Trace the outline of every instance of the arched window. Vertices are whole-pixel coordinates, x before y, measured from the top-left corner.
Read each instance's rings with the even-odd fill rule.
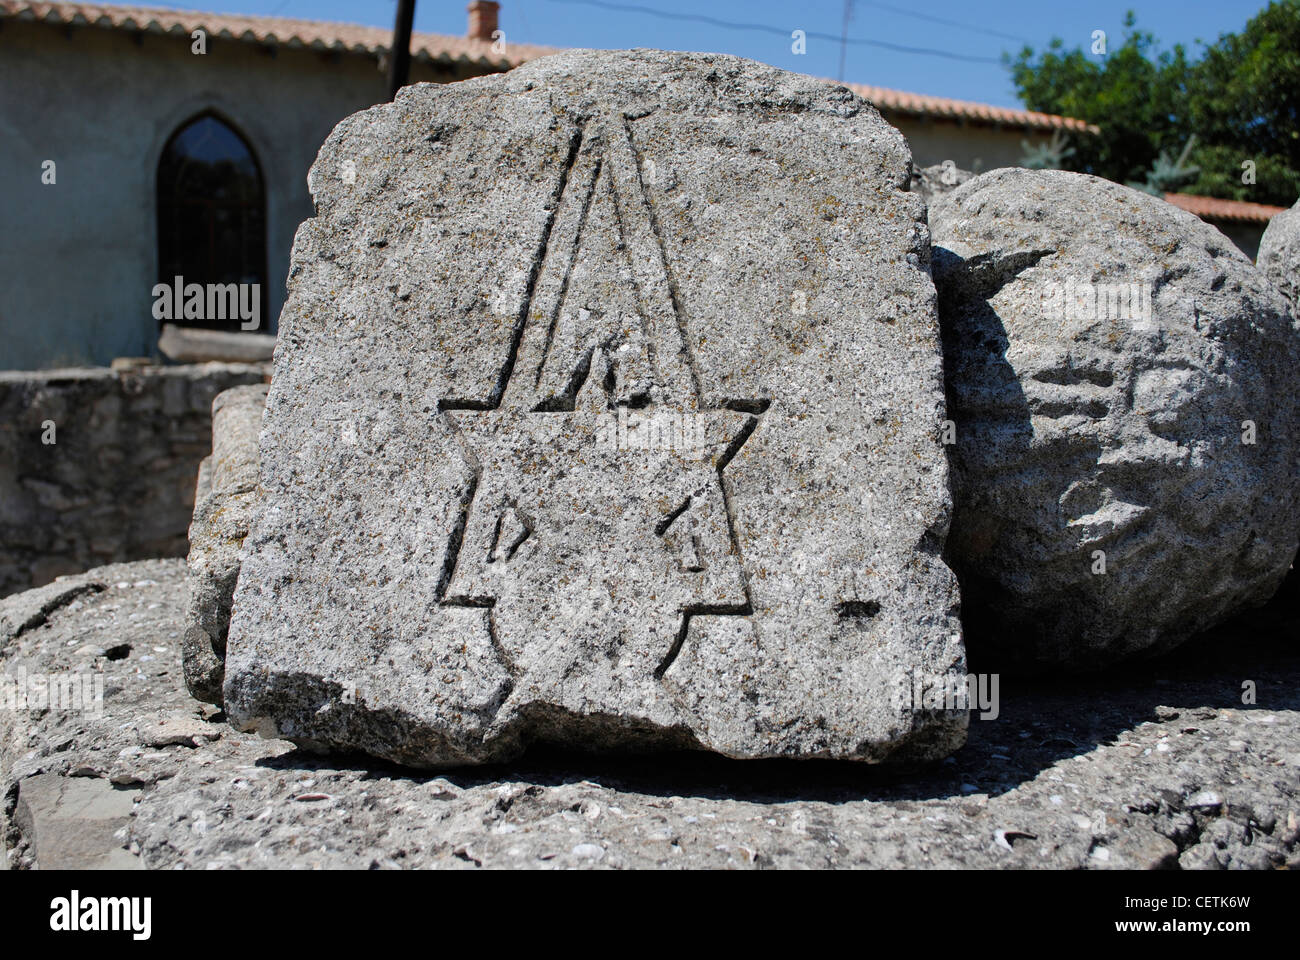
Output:
[[[259,284],[261,332],[267,332],[267,293],[265,199],[262,173],[250,146],[236,131],[212,114],[201,114],[181,126],[164,147],[157,172],[157,203],[160,282],[170,285],[180,275],[186,284]],[[239,330],[239,316],[222,319],[206,315],[202,319],[175,317],[180,325]]]

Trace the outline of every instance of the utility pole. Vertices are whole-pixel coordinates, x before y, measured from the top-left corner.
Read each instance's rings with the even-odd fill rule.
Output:
[[[398,0],[393,36],[393,41],[390,53],[388,84],[389,101],[394,100],[398,90],[408,83],[410,68],[410,45],[415,5],[415,0]]]
[[[839,62],[838,80],[843,83],[844,77],[845,66],[846,44],[849,24],[852,14],[853,0],[844,0],[841,40],[841,46]]]

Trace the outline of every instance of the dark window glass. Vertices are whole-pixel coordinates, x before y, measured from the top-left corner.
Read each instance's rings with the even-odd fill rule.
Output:
[[[173,135],[163,151],[158,167],[157,194],[160,282],[172,284],[176,276],[183,276],[185,284],[259,284],[261,332],[268,332],[267,309],[265,202],[262,174],[250,148],[243,138],[214,115],[202,115],[187,123]],[[179,316],[173,321],[181,325],[238,330],[240,325],[239,317],[220,319],[206,316],[201,320]]]

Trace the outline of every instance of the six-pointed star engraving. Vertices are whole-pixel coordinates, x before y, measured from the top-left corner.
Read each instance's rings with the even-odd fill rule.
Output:
[[[441,414],[476,472],[442,603],[488,607],[494,645],[516,679],[514,697],[524,701],[539,694],[591,707],[657,681],[678,653],[693,614],[749,614],[750,607],[744,571],[733,534],[722,472],[758,425],[756,415],[725,407],[703,409],[667,279],[662,247],[655,240],[629,134],[621,118],[586,137],[558,207],[533,297],[525,306],[517,356],[506,367],[496,403],[444,402]],[[645,433],[628,437],[629,418]],[[762,410],[764,405],[750,400],[745,410]],[[656,257],[638,256],[650,243]]]

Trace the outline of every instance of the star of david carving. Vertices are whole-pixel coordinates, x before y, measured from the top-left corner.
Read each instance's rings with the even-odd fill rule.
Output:
[[[705,408],[627,121],[619,117],[587,126],[575,143],[539,256],[541,266],[519,317],[515,347],[489,400],[444,400],[439,412],[475,473],[460,526],[452,535],[450,575],[439,591],[442,604],[489,607],[489,628],[498,654],[516,678],[516,692],[567,689],[569,702],[597,705],[617,688],[660,680],[678,654],[694,614],[749,615],[751,609],[748,587],[731,520],[723,471],[757,427],[765,401],[736,400]]]

